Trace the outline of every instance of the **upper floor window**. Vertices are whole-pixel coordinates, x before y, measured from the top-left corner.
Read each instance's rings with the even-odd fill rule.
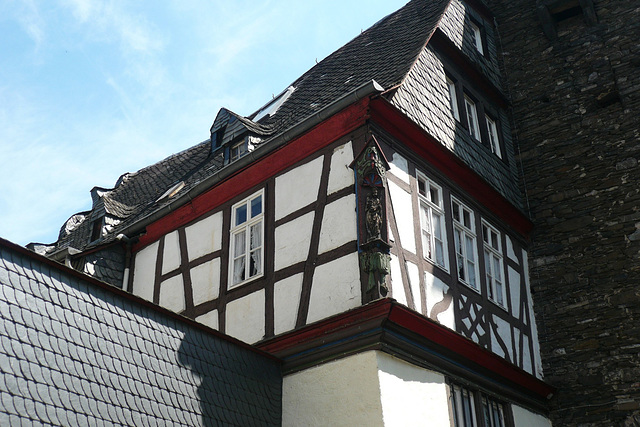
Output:
[[[501,235],[496,229],[485,222],[482,223],[482,233],[484,249],[484,259],[487,288],[489,298],[504,308],[506,304],[505,292],[505,288],[503,276],[503,258],[501,244]]]
[[[476,104],[469,96],[465,94],[464,99],[465,109],[467,122],[468,126],[468,130],[471,136],[477,140],[481,140],[480,131],[479,127],[478,114]]]
[[[484,55],[483,38],[482,31],[481,27],[472,21],[470,24],[471,30],[474,46],[479,53]]]
[[[479,290],[477,278],[478,274],[477,255],[474,216],[473,211],[463,204],[455,199],[452,199],[452,212],[454,227],[454,240],[456,252],[456,258],[458,279],[478,292]]]
[[[498,135],[498,129],[496,121],[489,116],[485,116],[486,121],[487,129],[488,140],[489,146],[492,152],[501,159],[502,157]]]
[[[230,238],[231,247],[230,256],[230,272],[231,282],[230,287],[236,286],[250,279],[263,275],[263,269],[264,201],[263,191],[260,191],[232,206]]]
[[[450,108],[453,116],[456,120],[460,121],[460,116],[459,114],[457,96],[456,83],[448,77],[446,79],[448,89],[449,97]]]
[[[431,181],[422,175],[418,174],[419,203],[422,241],[424,258],[434,263],[443,269],[448,270],[446,253],[447,251],[445,225],[445,217],[443,208],[442,189]]]

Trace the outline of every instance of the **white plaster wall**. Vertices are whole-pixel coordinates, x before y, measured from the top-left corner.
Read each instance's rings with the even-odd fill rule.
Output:
[[[394,216],[396,220],[399,236],[398,236],[404,249],[416,254],[416,245],[414,233],[412,204],[411,195],[392,182],[388,182]]]
[[[398,153],[394,153],[390,162],[390,172],[395,176],[406,182],[407,184],[410,182],[409,177],[408,167],[408,163],[406,159]]]
[[[342,426],[346,427],[361,426],[374,427],[383,426],[376,351],[369,351],[324,364],[283,377],[282,425],[294,427],[315,426]]]
[[[391,254],[391,292],[390,296],[398,302],[403,305],[408,306],[407,299],[403,284],[402,279],[399,260],[397,256]]]
[[[182,312],[185,308],[185,298],[183,280],[182,275],[177,275],[161,283],[160,290],[159,305],[175,312]]]
[[[301,294],[303,274],[301,273],[282,280],[274,284],[274,324],[275,334],[279,334],[288,331],[293,330],[295,327]]]
[[[523,334],[522,336],[523,342],[523,364],[522,369],[531,374],[533,372],[532,367],[533,366],[531,357],[530,346],[530,341],[528,336]],[[539,370],[536,375],[540,378],[542,378],[542,374],[541,376]]]
[[[354,171],[349,166],[353,160],[353,151],[351,141],[335,149],[334,150],[331,160],[328,184],[328,195],[348,186],[353,186],[355,182],[354,177]]]
[[[158,242],[155,242],[138,252],[135,256],[135,261],[133,281],[133,294],[141,297],[149,301],[153,300],[156,259],[158,248]]]
[[[310,212],[276,228],[275,233],[275,269],[276,271],[307,259],[308,255],[314,217],[314,212]]]
[[[177,230],[165,235],[164,242],[163,262],[162,269],[162,274],[172,271],[180,267],[181,259],[178,236]]]
[[[449,288],[444,282],[428,272],[425,272],[426,300],[427,298],[427,313],[431,317],[433,308],[435,305],[443,300],[445,295]],[[437,316],[436,320],[441,324],[451,329],[455,330],[454,304],[452,300],[448,308]]]
[[[379,371],[379,378],[384,426],[414,426],[418,425],[441,426],[450,426],[447,391],[444,376],[438,373],[421,368],[381,352],[376,352]]]
[[[526,409],[516,405],[512,405],[512,409],[514,420],[515,427],[551,427],[552,425],[549,419],[541,415],[532,412]]]
[[[521,296],[521,277],[519,273],[510,266],[508,268],[508,275],[510,296],[511,300],[512,314],[515,318],[520,318]],[[524,319],[526,324],[528,321],[528,319]]]
[[[418,313],[423,313],[421,293],[420,288],[420,276],[418,266],[411,262],[408,261],[406,262],[409,281],[415,307],[414,308]]]
[[[201,323],[214,329],[218,330],[219,326],[218,311],[214,309],[200,316],[196,317],[196,321]]]
[[[222,212],[218,212],[185,228],[185,230],[189,260],[193,260],[213,252],[222,248]]]
[[[277,220],[317,200],[323,161],[323,157],[318,158],[277,177],[275,181],[275,219]]]
[[[318,250],[318,255],[339,247],[344,244],[357,239],[357,229],[356,206],[355,195],[348,195],[337,200],[325,206],[324,213],[322,220]]]
[[[262,339],[265,333],[265,291],[262,289],[246,296],[230,302],[226,307],[226,328],[225,333],[250,344],[254,343]]]
[[[524,250],[522,251],[525,286],[527,294],[528,305],[530,309],[532,337],[534,354],[533,356],[535,365],[536,375],[539,378],[543,379],[542,361],[541,363],[540,348],[538,338],[537,325],[535,321],[535,317],[532,297],[530,289],[528,258],[528,253]]]
[[[507,253],[508,258],[515,262],[517,264],[519,264],[519,262],[516,254],[515,253],[512,240],[511,240],[510,236],[506,235],[505,234],[506,239],[506,243]]]
[[[509,360],[513,361],[512,346],[511,331],[511,327],[509,323],[501,318],[497,316],[492,316],[494,321],[497,326],[497,333],[504,343],[507,348]],[[495,331],[492,329],[491,333],[492,351],[502,357],[506,356],[504,351],[498,342],[495,335]]]
[[[220,258],[216,258],[191,269],[190,271],[193,293],[193,304],[196,306],[202,303],[218,298],[220,286]]]
[[[312,285],[309,309],[307,321],[309,323],[343,312],[361,305],[361,290],[358,254],[354,252],[331,262],[318,266],[315,270]]]

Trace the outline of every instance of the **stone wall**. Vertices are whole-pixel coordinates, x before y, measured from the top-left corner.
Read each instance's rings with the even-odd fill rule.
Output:
[[[508,2],[491,1],[496,15],[509,91],[513,102],[514,132],[518,141],[529,213],[535,224],[530,254],[531,278],[546,380],[559,389],[551,403],[554,426],[640,425],[640,186],[640,134],[640,4],[634,0],[594,0],[595,24],[589,26],[582,12],[573,17],[570,10],[555,17],[558,22],[548,21],[558,36],[550,38],[545,34],[537,7],[544,2],[519,0]],[[566,1],[570,8],[588,2]]]

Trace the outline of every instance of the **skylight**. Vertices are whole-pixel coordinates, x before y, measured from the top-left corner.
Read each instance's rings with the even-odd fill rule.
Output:
[[[289,86],[288,88],[260,109],[256,114],[252,120],[256,122],[267,116],[272,116],[289,97],[295,90],[294,86]]]

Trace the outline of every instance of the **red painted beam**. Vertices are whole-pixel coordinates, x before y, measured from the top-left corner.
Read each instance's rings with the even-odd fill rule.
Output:
[[[554,392],[553,388],[535,377],[488,350],[481,347],[472,341],[451,330],[420,315],[399,304],[393,304],[388,320],[393,323],[405,329],[415,333],[471,361],[480,366],[545,398]]]
[[[396,108],[383,98],[375,98],[370,105],[371,119],[381,126],[388,132],[454,182],[465,191],[524,237],[527,238],[533,227],[532,222],[505,198],[460,159]]]
[[[468,360],[467,365],[479,367],[492,373],[493,377],[502,378],[505,382],[514,384],[538,395],[541,400],[545,400],[550,394],[554,393],[554,388],[488,350],[452,330],[417,313],[389,298],[385,298],[280,336],[258,344],[258,348],[279,357],[305,350],[316,345],[322,345],[333,342],[332,336],[350,328],[359,333],[363,333],[377,325],[385,329],[394,324],[396,330],[410,332],[444,349],[459,360]],[[384,343],[384,333],[380,339]]]
[[[368,117],[369,97],[358,101],[314,127],[306,133],[288,143],[279,149],[262,158],[224,180],[186,204],[146,227],[146,233],[133,248],[134,253],[164,235],[194,220],[244,192],[254,188],[285,169],[303,160],[315,152],[361,126],[365,124]]]

